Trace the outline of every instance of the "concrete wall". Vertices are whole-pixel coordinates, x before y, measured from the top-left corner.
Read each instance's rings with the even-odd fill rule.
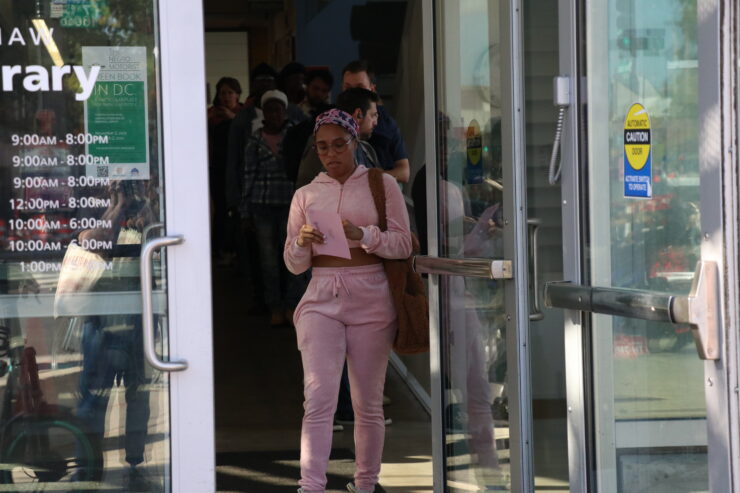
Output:
[[[239,81],[243,91],[241,99],[243,101],[249,91],[248,58],[248,34],[244,30],[234,32],[205,32],[206,65],[206,81],[208,86],[207,103],[211,104],[215,95],[216,85],[219,79],[226,76],[235,78]]]
[[[296,60],[308,66],[328,66],[335,78],[335,82],[332,92],[332,101],[340,91],[340,78],[342,69],[348,62],[358,58],[358,43],[352,40],[350,29],[350,18],[353,5],[365,5],[366,0],[344,0],[332,2],[317,13],[313,12],[308,2],[295,2],[296,38]]]

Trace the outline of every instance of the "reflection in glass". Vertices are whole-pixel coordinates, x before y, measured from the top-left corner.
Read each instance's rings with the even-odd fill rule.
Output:
[[[0,95],[0,189],[5,190],[0,205],[0,377],[3,403],[0,413],[0,483],[4,491],[165,491],[169,454],[167,378],[145,365],[142,349],[139,253],[147,231],[163,220],[159,134],[155,4],[148,0],[97,0],[66,2],[20,2],[0,0],[3,91]],[[155,320],[159,345],[166,345],[164,258],[155,264]]]
[[[500,74],[498,65],[499,37],[498,3],[485,0],[437,2],[438,34],[441,38],[441,63],[438,73],[438,132],[440,255],[449,258],[480,257],[501,259],[503,254],[501,232],[502,223]],[[447,488],[451,491],[482,489],[508,490],[510,486],[508,457],[508,405],[505,385],[507,369],[503,290],[501,282],[443,275],[440,280],[441,318],[443,357],[444,413]]]
[[[630,0],[610,0],[607,6],[593,6],[589,13],[589,140],[591,184],[591,274],[594,285],[624,287],[680,294],[688,292],[699,251],[698,81],[696,1],[661,0],[647,3]],[[620,318],[594,317],[596,402],[612,402],[610,408],[596,406],[601,487],[613,491],[707,491],[707,478],[703,365],[697,357],[689,330],[661,323]],[[650,120],[651,197],[643,198],[628,197],[628,187],[636,168],[626,158],[630,109],[637,102],[644,107]],[[601,200],[608,188],[609,201]]]

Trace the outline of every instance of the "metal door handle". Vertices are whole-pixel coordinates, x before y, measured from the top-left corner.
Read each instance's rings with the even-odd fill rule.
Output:
[[[530,247],[532,251],[533,288],[533,310],[529,316],[529,321],[540,321],[544,319],[544,315],[541,310],[540,304],[539,275],[539,253],[538,249],[539,245],[539,230],[541,223],[540,219],[531,218],[526,221],[530,227]]]
[[[160,248],[183,243],[185,237],[179,236],[154,238],[143,245],[140,259],[141,270],[140,275],[142,299],[142,318],[144,355],[147,361],[153,368],[167,372],[182,371],[188,369],[188,363],[183,360],[165,362],[159,359],[155,349],[155,341],[152,301],[152,256],[154,251]]]
[[[163,228],[165,223],[161,222],[155,222],[157,223],[152,223],[143,228],[142,235],[142,244],[144,244],[148,241],[148,237],[149,233],[155,229]]]
[[[582,286],[566,282],[550,282],[545,285],[545,298],[547,306],[640,319],[669,322],[675,324],[690,324],[700,358],[707,360],[720,360],[719,331],[721,320],[719,297],[719,277],[717,265],[712,261],[699,261],[695,271],[691,290],[688,295],[676,295],[639,290],[619,288]]]
[[[418,255],[413,257],[413,267],[415,272],[420,273],[443,275],[455,275],[469,277],[475,277],[491,279],[513,279],[512,262],[507,260],[495,260],[480,258],[457,259]]]

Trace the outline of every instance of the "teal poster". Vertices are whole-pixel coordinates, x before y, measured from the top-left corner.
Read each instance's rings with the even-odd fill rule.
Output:
[[[100,65],[100,73],[91,95],[85,103],[85,118],[86,132],[93,137],[103,137],[98,139],[91,138],[87,146],[87,153],[96,158],[96,164],[87,168],[87,174],[94,177],[116,179],[149,179],[149,149],[147,117],[147,65],[145,47],[82,47],[84,66]]]

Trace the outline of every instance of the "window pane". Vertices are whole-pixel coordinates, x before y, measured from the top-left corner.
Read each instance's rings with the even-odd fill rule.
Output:
[[[697,16],[696,2],[689,0],[657,0],[649,3],[632,0],[611,0],[605,4],[591,3],[588,10],[588,106],[590,198],[591,276],[593,285],[631,288],[679,294],[688,293],[700,250],[699,197]],[[698,358],[690,331],[667,324],[615,317],[595,316],[593,320],[594,356],[594,381],[599,487],[608,491],[653,491],[694,492],[707,490],[706,413],[703,387],[703,364]]]
[[[440,255],[447,258],[481,257],[502,259],[501,110],[499,1],[482,0],[445,1],[437,2],[436,14],[438,45],[437,61],[438,111],[438,172],[440,232]],[[444,415],[446,486],[450,491],[510,490],[508,451],[509,421],[506,382],[509,361],[505,350],[506,338],[503,284],[499,281],[441,275],[441,324],[443,352]]]
[[[82,490],[165,491],[169,457],[168,378],[145,365],[142,350],[142,325],[139,269],[141,245],[164,218],[161,165],[157,41],[157,4],[151,0],[57,0],[41,2],[0,0],[0,38],[2,54],[0,113],[0,235],[0,385],[3,397],[0,483],[16,483],[18,490]],[[165,256],[155,258],[153,282],[157,343],[167,347]],[[72,487],[55,483],[80,482]]]

